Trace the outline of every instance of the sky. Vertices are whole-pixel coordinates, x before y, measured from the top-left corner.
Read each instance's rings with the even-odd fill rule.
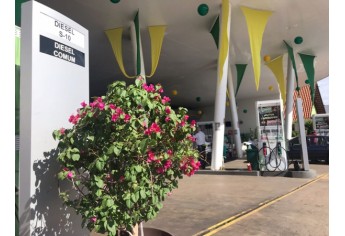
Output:
[[[327,78],[318,81],[317,83],[319,87],[319,89],[322,99],[324,105],[329,105],[329,77],[325,77]]]

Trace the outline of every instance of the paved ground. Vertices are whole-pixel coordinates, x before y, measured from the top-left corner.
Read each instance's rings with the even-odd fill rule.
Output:
[[[188,236],[211,235],[223,236],[228,235],[274,235],[280,236],[301,235],[309,235],[318,236],[329,235],[329,194],[328,164],[311,164],[310,169],[316,172],[316,176],[309,178],[298,178],[263,176],[231,175],[211,175],[202,171],[191,177],[186,177],[180,181],[179,186],[168,199],[164,202],[164,206],[157,218],[149,222],[145,222],[143,226],[161,229],[175,236]],[[247,166],[246,160],[235,160],[224,164],[227,169],[238,169],[245,170]]]

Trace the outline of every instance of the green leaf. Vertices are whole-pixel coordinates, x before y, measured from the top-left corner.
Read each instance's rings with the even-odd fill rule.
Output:
[[[156,205],[156,206],[158,209],[162,209],[163,205],[161,202],[158,202]]]
[[[133,204],[132,203],[130,199],[126,200],[126,206],[129,208],[131,208]]]
[[[73,154],[72,157],[73,162],[74,161],[78,161],[80,159],[80,155],[78,154]]]
[[[108,224],[107,228],[109,232],[113,235],[117,234],[116,233],[116,229],[115,225],[109,226]]]
[[[127,192],[123,197],[124,200],[129,200],[131,196],[130,193]]]
[[[65,179],[64,171],[62,171],[58,173],[58,179],[61,180]]]
[[[135,168],[135,169],[138,173],[142,172],[142,167],[140,165],[136,165]]]
[[[144,199],[142,200],[146,199],[146,195],[145,190],[141,189],[143,190],[140,190],[140,195],[141,199]]]
[[[94,141],[94,136],[88,136],[87,139],[91,141]]]
[[[99,188],[103,188],[104,184],[103,180],[102,179],[98,179],[96,182],[96,184]]]
[[[98,189],[95,194],[96,194],[97,197],[100,197],[102,194],[102,190],[100,189]]]
[[[111,199],[107,199],[106,204],[107,207],[109,207],[113,205],[114,203],[115,202]]]
[[[96,166],[97,170],[102,171],[105,165],[105,162],[98,160],[96,162]]]
[[[137,193],[131,194],[131,200],[134,202],[132,203],[136,203],[139,199],[139,192],[135,192]]]
[[[112,145],[112,147],[111,145],[107,151],[108,156],[109,155],[113,153],[114,151],[114,145]]]
[[[116,147],[115,146],[113,150],[115,155],[118,156],[119,156],[119,155],[121,151],[121,150]]]
[[[149,140],[147,139],[143,139],[140,143],[140,150],[141,154],[144,154],[145,153],[147,149],[147,145]]]

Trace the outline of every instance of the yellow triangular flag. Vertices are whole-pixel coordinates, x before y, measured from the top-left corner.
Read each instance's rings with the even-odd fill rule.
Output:
[[[152,77],[156,70],[158,65],[161,49],[165,32],[166,26],[150,26],[148,27],[151,40],[151,74],[145,77]]]
[[[283,55],[280,56],[266,63],[266,66],[269,67],[275,76],[279,86],[279,88],[283,102],[283,104],[285,104],[286,98],[286,83],[284,78],[283,63]]]
[[[249,36],[251,49],[253,69],[257,91],[259,88],[260,77],[261,71],[261,55],[260,55],[262,43],[263,34],[268,20],[272,13],[271,11],[257,10],[245,7],[240,7],[246,19]]]
[[[229,46],[228,29],[229,28],[228,24],[228,20],[230,13],[229,8],[230,10],[230,7],[229,0],[222,0],[222,7],[221,20],[220,22],[221,26],[220,31],[221,29],[220,37],[220,41],[218,59],[218,69],[219,71],[218,76],[219,76],[218,80],[219,84],[222,79],[223,73],[223,72],[225,68],[225,62],[228,57]],[[226,64],[226,70],[228,69]]]
[[[117,61],[119,65],[120,69],[124,75],[128,78],[134,78],[137,76],[129,76],[125,71],[123,63],[122,52],[122,36],[123,28],[121,27],[119,28],[118,28],[107,30],[105,32],[110,42]]]

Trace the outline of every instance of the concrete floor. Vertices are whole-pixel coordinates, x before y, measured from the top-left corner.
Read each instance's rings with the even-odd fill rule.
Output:
[[[175,236],[224,235],[288,235],[308,235],[319,236],[328,235],[329,227],[329,182],[328,175],[330,166],[322,164],[311,164],[309,168],[317,174],[312,178],[293,178],[276,176],[225,175],[209,174],[205,171],[200,171],[192,177],[186,177],[179,182],[179,186],[165,202],[163,208],[154,220],[144,223],[144,227],[150,227],[164,230]],[[245,171],[247,167],[246,160],[235,160],[224,164],[227,169],[237,169]]]

